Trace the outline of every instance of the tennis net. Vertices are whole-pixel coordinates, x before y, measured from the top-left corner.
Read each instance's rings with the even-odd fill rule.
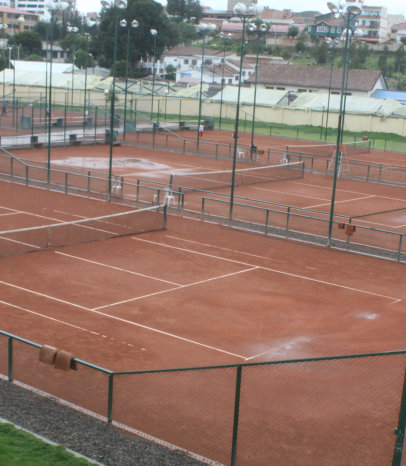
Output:
[[[304,161],[279,165],[275,165],[249,168],[247,169],[237,169],[234,173],[234,186],[273,182],[274,181],[283,181],[301,178],[304,176]],[[172,190],[175,187],[182,188],[182,191],[187,190],[205,190],[223,188],[232,186],[233,171],[219,171],[192,173],[173,174],[170,178],[170,185]]]
[[[326,156],[330,156],[334,155],[336,148],[336,144],[318,144],[314,145],[310,144],[308,145],[288,145],[286,149],[288,153],[293,154],[315,155]],[[345,152],[349,155],[354,154],[370,153],[370,141],[368,140],[366,141],[359,141],[351,143],[345,143],[341,145],[345,147]]]
[[[33,251],[37,251],[52,247],[59,247],[124,236],[166,229],[166,208],[162,206],[154,206],[149,208],[135,210],[99,217],[82,219],[75,221],[14,230],[8,230],[0,232],[0,257],[25,253]]]

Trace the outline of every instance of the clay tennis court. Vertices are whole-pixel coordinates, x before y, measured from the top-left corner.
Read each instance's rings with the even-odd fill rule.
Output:
[[[2,258],[0,276],[2,329],[27,339],[71,351],[79,358],[115,371],[160,369],[267,361],[398,350],[404,349],[406,277],[403,264],[243,232],[201,221],[169,215],[165,230],[69,246]],[[1,182],[0,230],[56,223],[124,211],[132,207]],[[157,181],[166,180],[173,169],[229,169],[228,161],[125,146],[115,147],[115,161],[134,159],[135,166],[116,166],[114,172],[130,178],[149,177]],[[328,211],[328,180],[306,175],[303,179],[265,184],[260,189],[245,186],[238,188],[237,195],[301,203],[307,206],[320,202]],[[401,188],[340,180],[338,205],[349,213],[368,212],[377,200],[383,208],[395,198],[402,202],[406,199]],[[220,445],[229,440],[221,425],[204,424],[205,414],[197,410],[192,416],[207,427],[205,439],[189,435],[186,446],[192,450],[227,463]],[[75,158],[74,164],[97,164],[97,169],[107,170],[96,162],[106,159],[107,147],[79,147],[53,150],[53,160],[68,165],[69,158]],[[282,407],[295,386],[306,384],[303,373],[295,367],[279,377],[273,388]],[[398,404],[389,414],[385,406],[378,407],[375,400],[365,396],[361,406],[375,424],[379,418],[388,429],[398,410]],[[321,411],[302,425],[306,430],[318,432],[323,458],[329,457],[329,439],[322,433],[327,414]],[[293,457],[300,457],[303,446],[293,432],[286,444],[279,438],[281,449],[274,458],[284,458],[284,448],[293,448]],[[267,464],[270,452],[260,449],[251,453],[252,464]],[[315,407],[298,401],[293,411],[300,409],[306,419]],[[342,441],[344,445],[363,433],[349,428]],[[25,152],[25,157],[45,161],[45,151]],[[216,409],[221,420],[222,405],[232,403],[232,398],[218,398]],[[329,387],[335,386],[340,377],[329,365]],[[123,406],[118,411],[123,421],[130,423],[132,414]],[[269,413],[276,424],[282,423],[285,415],[282,411]],[[174,426],[165,439],[176,444],[178,435]],[[392,445],[394,439],[389,434],[382,440],[378,434],[374,441]],[[352,383],[360,368],[356,366],[346,372]],[[398,227],[391,218],[380,219],[387,226]],[[173,383],[180,400],[185,394],[178,384]],[[333,407],[339,413],[344,407],[337,398]],[[149,383],[145,388],[146,395],[157,394]],[[246,433],[245,448],[250,452],[250,433]],[[125,385],[118,392],[126,399]],[[155,426],[155,436],[165,436]],[[258,393],[256,401],[268,398]],[[354,459],[354,451],[348,451],[348,458]],[[388,379],[381,380],[386,391]],[[173,407],[172,419],[179,408]]]

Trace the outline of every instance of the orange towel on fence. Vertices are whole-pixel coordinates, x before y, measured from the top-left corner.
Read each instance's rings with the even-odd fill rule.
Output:
[[[61,370],[69,370],[71,367],[72,360],[75,356],[71,353],[63,350],[61,350],[57,352],[55,360],[55,368]]]
[[[54,364],[56,355],[58,351],[56,348],[50,346],[44,345],[40,348],[39,356],[39,360],[44,363],[47,364],[52,365]]]

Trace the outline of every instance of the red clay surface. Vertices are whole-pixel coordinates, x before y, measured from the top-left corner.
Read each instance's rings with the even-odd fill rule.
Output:
[[[144,369],[331,355],[400,349],[404,346],[404,304],[406,285],[405,265],[365,257],[316,248],[239,232],[196,221],[170,217],[166,231],[85,244],[23,255],[2,258],[2,329],[42,343],[62,345],[84,359],[117,370]],[[10,220],[12,227],[64,221],[82,216],[123,210],[123,207],[1,182],[3,204],[1,214],[3,229]],[[71,325],[81,327],[68,330],[76,334],[69,342],[63,332],[55,331]],[[88,349],[92,347],[103,340],[103,348],[94,353]],[[131,357],[116,357],[123,348]]]
[[[37,342],[71,351],[79,358],[112,370],[142,370],[292,359],[404,349],[406,286],[405,265],[378,259],[241,232],[204,222],[169,216],[167,230],[1,258],[0,281],[0,313],[3,330]],[[353,361],[316,366],[318,381],[310,378],[311,368],[308,364],[283,366],[271,374],[254,370],[244,379],[240,431],[240,464],[281,464],[288,459],[310,465],[322,457],[325,464],[384,464],[391,459],[403,372],[395,363]],[[115,393],[114,419],[224,463],[229,459],[235,373],[218,374],[170,376],[161,392],[154,375],[140,383],[120,378]],[[16,228],[123,211],[127,207],[0,182],[0,229]],[[231,162],[123,146],[114,149],[115,159],[142,159],[141,167],[116,166],[113,172],[137,179],[141,174],[156,180],[166,179],[174,167],[190,170],[228,168]],[[312,176],[299,180],[253,188],[244,187],[237,194],[263,196],[268,200],[292,198],[295,203],[328,205],[328,178]],[[351,204],[348,212],[367,212],[378,202],[384,207],[388,197],[399,206],[406,199],[403,188],[339,180],[338,208]],[[101,380],[95,380],[85,371],[69,374],[70,383],[79,386],[69,399],[105,415],[106,397]],[[53,150],[53,160],[85,159],[106,159],[108,147],[80,147]],[[48,377],[67,395],[66,376],[49,372],[37,385],[49,391]],[[35,377],[35,369],[17,365],[15,378]],[[46,151],[24,151],[25,157],[45,161]],[[155,170],[145,162],[165,164]],[[279,446],[269,452],[270,440]],[[388,226],[393,220],[386,217],[382,220]]]

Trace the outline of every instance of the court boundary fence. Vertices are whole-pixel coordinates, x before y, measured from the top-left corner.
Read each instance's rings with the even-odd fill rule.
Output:
[[[0,330],[0,372],[7,381],[19,383],[68,403],[81,410],[133,432],[141,432],[190,452],[212,464],[262,464],[260,460],[280,457],[293,460],[301,451],[310,464],[319,464],[322,459],[331,464],[331,459],[350,453],[352,464],[371,464],[372,459],[383,464],[401,465],[406,424],[406,350],[330,357],[158,370],[128,371],[112,371],[72,356],[69,367],[64,370],[56,369],[52,361],[42,362],[39,356],[43,348],[51,348]],[[297,435],[306,435],[306,443],[296,447]],[[304,433],[302,429],[309,429],[309,416],[315,432]],[[290,412],[295,407],[301,406],[300,412]]]
[[[281,204],[267,203],[235,195],[233,218],[229,218],[229,195],[202,190],[189,191],[192,196],[194,191],[202,194],[201,207],[196,211],[185,209],[185,198],[188,194],[183,191],[182,187],[154,181],[138,179],[136,183],[128,183],[123,176],[114,176],[112,182],[111,201],[135,205],[146,205],[167,204],[168,212],[195,216],[229,226],[277,237],[283,237],[325,246],[328,244],[328,213]],[[109,181],[105,173],[82,169],[68,170],[52,168],[43,163],[32,164],[21,160],[2,148],[0,152],[0,175],[15,182],[29,186],[40,186],[61,192],[108,199]],[[334,228],[329,247],[406,263],[406,234],[371,227],[362,224],[360,220],[347,216],[335,215],[333,221]]]

